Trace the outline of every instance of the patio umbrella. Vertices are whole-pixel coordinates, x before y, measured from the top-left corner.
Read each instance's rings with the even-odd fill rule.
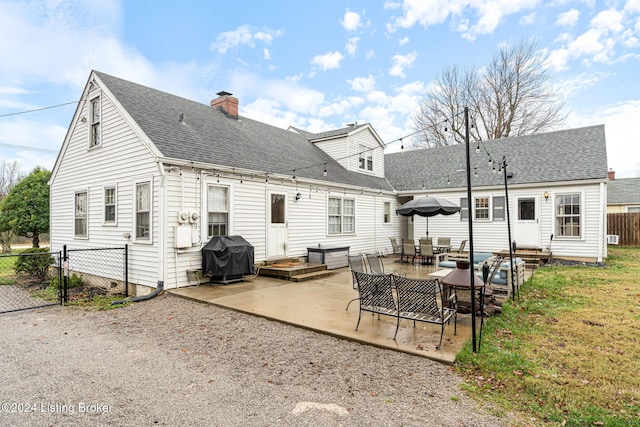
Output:
[[[457,205],[447,200],[435,197],[426,196],[412,200],[400,206],[396,211],[396,213],[404,216],[412,216],[416,215],[426,217],[427,219],[427,238],[428,236],[428,217],[439,215],[451,215],[460,211],[461,208]]]

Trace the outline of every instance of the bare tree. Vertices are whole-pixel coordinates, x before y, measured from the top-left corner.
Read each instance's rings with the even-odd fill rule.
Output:
[[[481,68],[472,67],[462,70],[456,65],[445,68],[429,89],[419,111],[413,117],[416,134],[412,146],[417,147],[427,147],[449,145],[464,142],[465,131],[463,113],[465,107],[469,107],[472,119],[470,139],[474,141],[494,139],[530,134],[553,129],[565,120],[564,99],[549,85],[550,75],[545,65],[547,56],[539,51],[535,41],[523,41],[517,44],[501,47],[488,66]]]
[[[0,164],[0,202],[6,197],[13,186],[23,178],[22,174],[20,172],[20,164],[16,161],[9,161],[3,160]],[[14,237],[14,232],[9,229],[5,230],[0,230],[0,244],[2,248],[2,253],[11,253],[11,242]]]

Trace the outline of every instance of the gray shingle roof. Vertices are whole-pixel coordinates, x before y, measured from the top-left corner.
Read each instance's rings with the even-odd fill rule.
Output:
[[[363,187],[387,190],[392,189],[385,179],[349,171],[337,163],[327,154],[307,140],[308,134],[300,134],[243,117],[231,118],[219,109],[128,81],[96,71],[96,75],[100,78],[145,133],[165,157],[208,163],[213,165],[239,168],[274,174],[292,175],[294,169],[297,177],[301,177]],[[184,114],[185,124],[179,122],[180,114]],[[324,178],[325,163],[328,174]]]
[[[480,146],[481,153],[475,153],[476,143],[470,143],[471,155],[472,186],[491,186],[503,184],[503,174],[493,174],[488,162],[489,157],[484,149],[489,153],[494,160],[499,161],[505,156],[508,167],[507,171],[514,175],[507,181],[511,184],[522,184],[569,181],[607,178],[607,161],[604,125],[593,126],[483,142]],[[391,184],[399,191],[454,188],[466,187],[466,167],[465,144],[393,153],[385,155],[385,173]],[[472,175],[477,170],[478,177]]]
[[[633,178],[621,178],[610,181],[607,186],[607,194],[608,204],[640,204],[640,177]]]

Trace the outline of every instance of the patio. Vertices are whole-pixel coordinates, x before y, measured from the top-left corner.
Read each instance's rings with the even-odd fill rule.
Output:
[[[168,290],[171,294],[279,321],[341,338],[424,357],[446,364],[453,364],[456,355],[472,335],[470,314],[458,314],[457,335],[453,334],[453,324],[446,326],[441,350],[435,350],[440,336],[440,326],[416,321],[415,329],[412,321],[402,320],[396,340],[392,340],[396,325],[395,319],[388,316],[373,316],[368,313],[363,313],[358,331],[355,331],[359,308],[358,301],[354,301],[346,311],[347,304],[358,296],[358,291],[353,289],[350,270],[346,268],[332,270],[333,274],[320,279],[301,282],[295,282],[260,276],[245,281],[227,285],[204,283],[199,285]],[[416,264],[396,263],[397,257],[388,257],[383,259],[386,271],[405,270],[407,277],[424,278],[436,269],[432,266]]]

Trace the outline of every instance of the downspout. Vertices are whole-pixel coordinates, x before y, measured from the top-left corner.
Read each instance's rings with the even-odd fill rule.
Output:
[[[112,301],[110,305],[118,305],[123,304],[129,302],[138,302],[148,300],[158,295],[163,291],[164,285],[164,281],[158,281],[157,287],[154,291],[149,294],[143,296],[126,298],[122,300]]]
[[[158,232],[158,246],[159,250],[158,257],[158,287],[163,286],[165,281],[166,246],[166,217],[165,213],[166,189],[166,173],[163,162],[157,161],[157,164],[160,177],[159,202],[158,212],[160,225]]]
[[[600,186],[600,198],[599,196],[600,204],[599,214],[598,233],[599,238],[598,241],[598,262],[602,263],[605,257],[607,256],[606,251],[606,231],[605,224],[606,218],[605,214],[606,208],[606,190],[605,183],[601,181]]]

